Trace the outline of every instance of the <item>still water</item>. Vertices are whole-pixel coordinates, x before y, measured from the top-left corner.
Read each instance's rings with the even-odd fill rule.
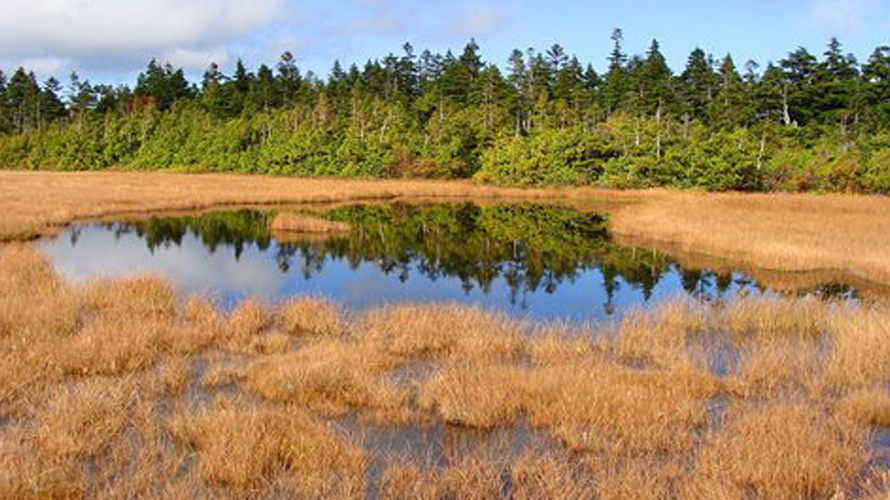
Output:
[[[765,293],[755,281],[739,273],[719,274],[685,269],[666,257],[649,251],[620,247],[610,240],[605,217],[563,207],[527,204],[483,206],[467,203],[424,205],[357,205],[312,211],[312,217],[347,223],[351,230],[333,235],[279,235],[270,229],[278,210],[217,211],[194,217],[157,217],[136,221],[78,225],[38,244],[60,273],[71,281],[82,282],[100,277],[153,273],[167,277],[182,291],[210,294],[226,308],[251,295],[281,301],[300,294],[322,294],[354,310],[398,302],[451,301],[497,309],[517,317],[541,320],[598,321],[620,316],[631,307],[643,306],[683,293],[710,300],[725,300],[739,293]]]

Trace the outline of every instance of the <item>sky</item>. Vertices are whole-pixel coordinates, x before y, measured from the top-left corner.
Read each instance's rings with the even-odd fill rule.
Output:
[[[53,75],[65,80],[72,69],[94,82],[130,83],[151,57],[184,68],[191,77],[197,79],[210,62],[216,62],[228,73],[240,56],[251,69],[263,62],[273,66],[285,50],[293,52],[300,67],[326,76],[335,59],[347,65],[400,52],[404,42],[410,42],[418,54],[424,49],[459,52],[470,38],[476,38],[484,60],[503,66],[513,48],[544,50],[556,42],[601,72],[605,68],[612,30],[619,26],[625,34],[625,50],[630,53],[643,53],[656,38],[674,71],[681,70],[690,51],[698,47],[719,57],[731,53],[740,67],[750,58],[763,65],[780,59],[800,45],[820,55],[831,36],[839,37],[845,50],[865,61],[877,45],[890,45],[890,0],[424,0],[9,0],[0,0],[0,68],[8,73],[21,64],[43,78]]]

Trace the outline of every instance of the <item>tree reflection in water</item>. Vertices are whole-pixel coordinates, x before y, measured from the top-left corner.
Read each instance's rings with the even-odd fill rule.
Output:
[[[237,259],[248,245],[254,245],[263,252],[272,252],[280,272],[287,273],[296,267],[307,280],[319,275],[330,259],[346,261],[353,270],[364,264],[373,264],[385,273],[407,283],[415,272],[434,282],[443,278],[459,278],[465,294],[477,289],[489,294],[496,280],[501,279],[508,285],[511,304],[524,305],[528,295],[539,292],[554,293],[563,283],[572,282],[588,271],[599,270],[607,299],[603,306],[608,314],[615,310],[615,294],[625,285],[642,291],[645,302],[650,300],[657,284],[672,272],[679,276],[679,285],[688,294],[708,300],[721,300],[734,288],[763,291],[756,283],[744,276],[684,269],[664,256],[655,252],[618,246],[609,238],[605,216],[559,206],[528,204],[507,204],[480,206],[472,203],[417,205],[395,203],[390,205],[358,205],[333,208],[319,215],[329,220],[348,223],[352,231],[327,237],[276,241],[269,229],[277,211],[240,210],[211,212],[198,217],[153,217],[144,221],[110,224],[109,228],[120,234],[136,232],[152,251],[161,246],[181,245],[184,236],[191,231],[212,254],[222,248],[231,249]],[[856,294],[842,285],[828,285],[816,292],[828,294]]]

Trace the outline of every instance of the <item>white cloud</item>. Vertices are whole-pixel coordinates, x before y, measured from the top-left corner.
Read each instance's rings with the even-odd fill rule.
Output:
[[[869,17],[878,7],[876,0],[819,0],[811,5],[809,19],[815,24],[839,33],[850,33],[862,29]]]
[[[208,62],[207,57],[220,57],[220,47],[230,42],[254,36],[270,26],[292,19],[288,0],[0,0],[0,58],[22,60],[29,58],[49,57],[61,60],[99,58],[108,59],[167,54],[186,63]]]
[[[38,75],[60,75],[67,76],[67,73],[76,67],[75,63],[72,59],[48,56],[46,57],[31,57],[23,59],[0,59],[0,68],[6,68],[11,70],[20,66],[34,72]]]
[[[385,12],[381,14],[367,19],[358,20],[346,26],[344,31],[350,34],[369,33],[392,33],[401,30],[404,26],[402,22],[391,12]]]
[[[208,67],[210,63],[214,62],[223,67],[230,62],[231,57],[228,51],[223,46],[211,49],[204,50],[174,49],[166,54],[163,59],[171,64],[175,67],[181,67],[187,70],[202,70]]]
[[[496,29],[503,22],[503,16],[501,12],[493,7],[484,5],[472,5],[467,7],[460,18],[446,26],[446,30],[451,34],[471,36],[477,36],[488,33]]]

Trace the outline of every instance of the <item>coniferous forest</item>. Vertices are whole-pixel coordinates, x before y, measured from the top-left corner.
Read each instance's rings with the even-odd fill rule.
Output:
[[[93,84],[73,73],[64,85],[53,77],[42,83],[25,67],[0,76],[0,165],[8,169],[87,170],[116,167],[208,172],[235,172],[306,176],[473,178],[478,182],[513,185],[588,184],[625,188],[664,186],[717,190],[890,192],[890,46],[877,47],[866,61],[859,61],[834,38],[820,55],[798,47],[776,63],[736,62],[730,54],[718,59],[696,48],[682,69],[670,69],[655,40],[642,56],[626,54],[621,30],[615,30],[607,65],[599,71],[556,44],[545,51],[514,51],[504,66],[485,60],[473,40],[458,54],[418,53],[407,43],[399,54],[347,68],[336,62],[326,78],[299,69],[292,54],[284,53],[274,66],[262,65],[252,72],[239,59],[232,74],[225,74],[213,63],[198,82],[189,82],[183,70],[152,60],[132,87]]]

